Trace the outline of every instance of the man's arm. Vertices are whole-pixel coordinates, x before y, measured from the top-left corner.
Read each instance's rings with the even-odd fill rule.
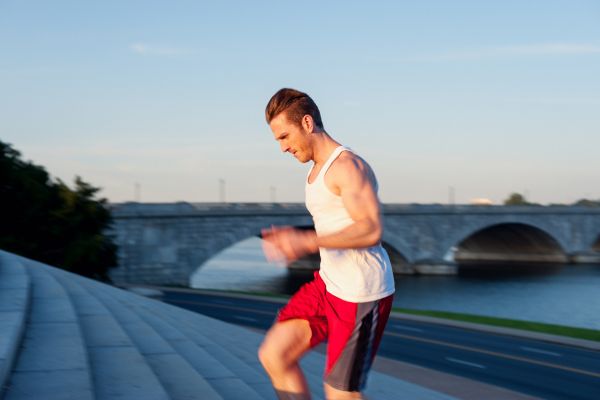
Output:
[[[341,154],[328,171],[325,177],[325,182],[329,189],[341,196],[343,204],[354,223],[338,232],[324,236],[316,237],[316,243],[318,247],[331,248],[360,248],[373,246],[379,243],[383,231],[380,204],[375,189],[375,177],[367,163],[352,153],[346,152]]]
[[[263,230],[263,239],[273,244],[289,262],[311,253],[317,252],[319,247],[328,248],[360,248],[373,246],[380,242],[382,231],[382,224],[380,204],[375,191],[375,178],[369,166],[357,156],[346,152],[341,154],[328,171],[325,177],[325,182],[329,189],[341,197],[345,208],[354,222],[340,231],[329,235],[318,237],[314,231],[297,230],[290,227],[274,228],[267,230]],[[265,253],[269,259],[278,259],[282,255],[274,251],[272,247],[265,246]]]

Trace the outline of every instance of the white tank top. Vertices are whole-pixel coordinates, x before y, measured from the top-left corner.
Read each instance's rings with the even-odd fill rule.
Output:
[[[351,302],[367,302],[377,300],[388,296],[394,293],[394,279],[391,265],[387,252],[379,244],[368,248],[347,249],[319,248],[321,263],[319,273],[326,286],[328,292],[339,298]],[[331,165],[343,151],[353,151],[340,145],[332,153],[319,172],[312,184],[307,181],[314,166],[310,170],[306,181],[305,198],[307,208],[312,215],[317,235],[322,236],[340,231],[354,222],[343,205],[341,197],[334,194],[327,188],[323,178]]]

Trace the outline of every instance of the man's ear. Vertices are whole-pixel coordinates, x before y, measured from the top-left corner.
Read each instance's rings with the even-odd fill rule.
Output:
[[[309,115],[307,114],[303,116],[302,121],[302,126],[304,130],[308,133],[313,133],[314,126],[314,122],[312,117]]]

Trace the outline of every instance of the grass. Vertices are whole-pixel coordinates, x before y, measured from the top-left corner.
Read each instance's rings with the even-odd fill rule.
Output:
[[[415,315],[429,316],[439,318],[457,321],[468,322],[486,325],[518,329],[522,330],[556,335],[600,342],[600,330],[596,330],[583,328],[527,321],[468,314],[444,311],[426,310],[418,310],[394,307],[392,311]],[[219,293],[232,293],[283,299],[287,299],[291,296],[286,295],[266,292],[254,292],[229,290],[203,289],[204,290]]]
[[[407,314],[428,316],[458,321],[468,322],[487,325],[517,329],[563,336],[600,342],[600,330],[582,328],[519,320],[484,316],[443,311],[407,309],[394,307],[393,311],[401,312]]]

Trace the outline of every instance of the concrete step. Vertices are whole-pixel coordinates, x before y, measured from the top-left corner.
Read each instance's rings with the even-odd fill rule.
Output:
[[[29,313],[31,293],[31,280],[20,258],[0,250],[0,399],[9,380],[12,369],[15,365],[26,327],[27,318]]]
[[[132,308],[129,303],[118,297],[105,288],[89,286],[88,291],[104,304],[115,317],[151,367],[172,399],[196,399],[201,392],[202,398],[208,400],[222,400],[223,398],[211,385],[163,336],[139,314],[139,309]],[[132,302],[146,300],[131,296]]]
[[[242,327],[236,327],[236,329],[231,329],[231,325],[222,321],[208,317],[202,321],[202,325],[197,325],[199,322],[191,319],[182,314],[181,318],[185,321],[194,321],[189,323],[196,324],[195,328],[200,329],[207,335],[211,337],[219,337],[223,343],[231,353],[251,366],[260,371],[264,370],[258,358],[258,349],[264,338],[264,334],[260,334]],[[322,380],[323,368],[324,364],[315,368],[305,366],[306,362],[302,359],[301,364],[314,400],[324,399]],[[269,382],[268,390],[272,392],[273,390]],[[178,314],[171,313],[175,318]],[[222,334],[227,331],[227,335]]]
[[[242,395],[245,399],[264,399],[234,374],[221,364],[222,360],[217,360],[204,349],[199,347],[190,340],[181,340],[182,336],[178,331],[177,327],[169,327],[159,321],[158,323],[162,330],[169,332],[166,339],[176,339],[169,344],[183,356],[225,399],[234,399]],[[101,293],[105,294],[103,301],[107,298],[116,300],[121,304],[121,308],[130,308],[136,314],[143,317],[144,313],[152,315],[144,318],[151,319],[156,313],[153,307],[148,308],[141,307],[140,303],[144,303],[150,300],[143,297],[81,277],[75,276],[71,279],[86,281],[82,285],[86,287],[86,292],[101,289]],[[202,332],[195,332],[196,340],[201,340]],[[192,318],[203,317],[196,314],[192,314]],[[122,311],[115,311],[116,315]],[[160,305],[164,303],[155,302]]]
[[[9,400],[39,398],[50,399],[93,399],[92,384],[87,356],[76,314],[72,304],[64,289],[47,271],[45,265],[26,259],[21,259],[31,278],[32,289],[31,294],[31,304],[24,339],[20,348],[17,362],[12,371],[9,384],[3,398]]]
[[[255,332],[245,328],[239,327],[235,330],[230,328],[231,325],[222,321],[211,318],[204,320],[202,326],[198,328],[209,334],[220,337],[227,347],[234,355],[257,368],[262,370],[257,354],[258,349],[264,338],[264,334]],[[325,363],[324,356],[314,351],[311,351],[303,357],[300,363],[308,383],[311,393],[315,399],[324,399],[323,382],[323,375]],[[222,335],[223,332],[227,332],[227,335]],[[183,310],[188,313],[192,311]]]
[[[93,281],[53,267],[45,267],[51,270],[50,274],[65,284],[66,290],[76,299],[75,306],[78,321],[81,326],[81,333],[89,358],[94,384],[94,395],[98,400],[121,398],[138,398],[158,400],[165,400],[170,398],[163,386],[129,337],[110,311],[102,303],[92,296],[82,282]]]
[[[453,397],[390,376],[373,370],[371,370],[369,374],[367,387],[365,393],[369,398],[378,399],[398,399],[415,398],[426,400],[449,400]],[[323,374],[325,365],[325,355],[319,352],[313,350],[304,356],[300,363],[309,384],[311,391],[316,398],[324,397],[322,385]],[[232,352],[241,358],[247,357],[251,349],[257,347],[262,340],[262,335],[247,330],[247,332],[236,330],[227,335],[224,340],[231,344]],[[225,328],[217,325],[226,323],[217,320],[213,327],[205,328],[206,332],[213,329],[222,330]],[[240,346],[239,343],[244,343],[244,346]]]
[[[203,330],[192,330],[187,321],[172,318],[172,313],[180,310],[175,307],[162,311],[156,309],[164,303],[145,299],[141,302],[130,299],[125,300],[130,307],[151,325],[173,345],[207,380],[224,398],[229,399],[241,398],[257,400],[262,399],[274,399],[275,397],[271,390],[267,396],[254,388],[257,381],[263,383],[267,382],[266,375],[258,373],[231,354],[217,341],[212,341]],[[202,320],[206,317],[196,314],[192,314],[187,318]],[[131,296],[140,297],[138,296],[127,293]],[[210,371],[216,367],[216,371]]]
[[[201,320],[194,318],[189,318],[189,315],[196,315],[198,314],[178,307],[174,311],[172,305],[165,304],[165,308],[171,315],[180,314],[183,321],[188,324],[191,324],[194,329],[200,330],[210,337],[219,338],[219,342],[226,345],[226,347],[232,354],[245,362],[245,363],[258,371],[264,371],[264,370],[258,359],[258,349],[264,337],[265,336],[244,328],[238,327],[231,329],[231,325],[222,321],[205,316]],[[310,369],[304,371],[310,389],[314,399],[318,400],[324,398],[322,380],[323,367],[321,370],[316,372]],[[266,381],[255,385],[258,386],[258,391],[273,398],[274,394],[273,388],[268,378]]]
[[[207,334],[218,335],[225,331],[230,332],[222,338],[228,346],[228,349],[236,356],[259,369],[263,369],[257,356],[258,350],[264,338],[264,334],[257,333],[242,327],[235,330],[227,330],[227,323],[212,318],[209,323],[205,324],[203,328]],[[313,398],[316,400],[321,400],[325,399],[323,387],[323,377],[324,363],[312,363],[308,362],[313,358],[311,351],[303,357],[300,363]]]

